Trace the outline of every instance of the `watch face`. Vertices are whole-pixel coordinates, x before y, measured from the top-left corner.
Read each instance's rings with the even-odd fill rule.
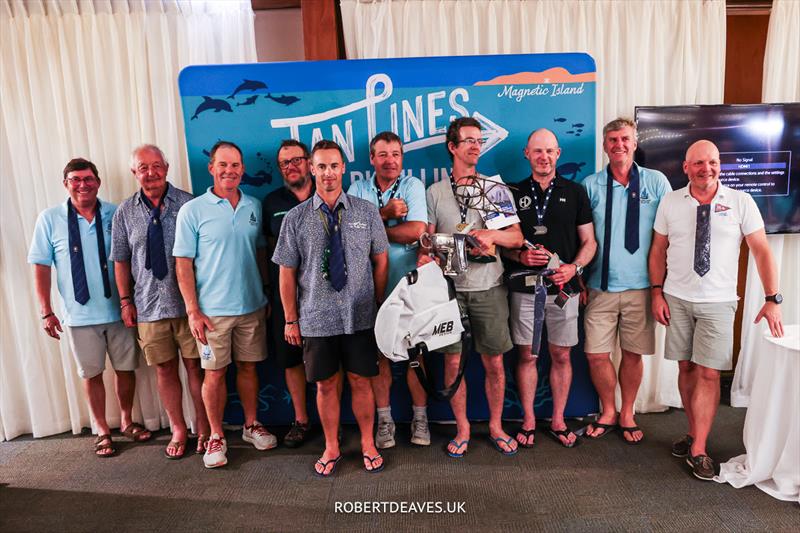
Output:
[[[782,295],[779,293],[775,295],[774,298],[775,303],[780,304],[782,303],[783,299]]]

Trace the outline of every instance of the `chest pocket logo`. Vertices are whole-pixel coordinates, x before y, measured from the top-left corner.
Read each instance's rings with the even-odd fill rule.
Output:
[[[649,197],[648,191],[646,189],[642,189],[640,193],[640,204],[648,204],[652,201]]]
[[[252,226],[256,226],[258,224],[257,219],[254,213],[255,212],[251,212],[249,220],[249,222]]]
[[[524,196],[519,199],[519,207],[521,210],[525,210],[531,207],[532,200],[530,196]]]
[[[367,224],[364,222],[360,221],[357,221],[348,223],[348,227],[355,229],[367,229]]]

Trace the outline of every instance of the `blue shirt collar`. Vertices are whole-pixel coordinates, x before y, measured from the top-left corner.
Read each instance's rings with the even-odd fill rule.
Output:
[[[606,185],[608,179],[613,179],[613,177],[609,175],[608,170],[608,164],[602,169],[605,175],[605,179],[600,182],[601,185]],[[642,166],[641,168],[635,161],[632,166],[635,166],[639,173],[640,179],[641,183],[642,170]],[[614,180],[613,186],[626,187],[622,185]]]
[[[212,192],[213,186],[209,186],[207,192],[202,196],[208,203],[216,205],[223,202],[227,200],[218,196]],[[251,199],[246,195],[239,188],[240,197],[239,202],[236,207],[243,206],[247,205],[251,203]]]

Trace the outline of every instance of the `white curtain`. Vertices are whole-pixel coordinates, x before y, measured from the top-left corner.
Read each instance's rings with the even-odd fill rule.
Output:
[[[800,102],[800,0],[774,0],[770,17],[764,63],[762,97],[763,103]],[[736,407],[745,407],[749,405],[750,392],[756,365],[761,359],[768,358],[769,354],[758,353],[756,349],[760,344],[758,339],[768,328],[763,320],[758,326],[753,321],[763,303],[764,292],[752,254],[748,262],[748,274],[744,302],[741,348],[731,391],[731,404]],[[797,270],[800,265],[800,235],[796,234],[767,236],[780,273],[780,289],[786,300],[781,308],[784,324],[800,324],[800,277]]]
[[[381,1],[341,0],[341,11],[348,58],[362,58],[529,53],[587,52],[595,59],[597,67],[597,134],[599,139],[603,125],[617,116],[633,116],[635,106],[657,105],[720,104],[723,100],[726,35],[725,0],[387,0]],[[677,364],[663,359],[664,327],[657,327],[657,355],[644,358],[644,377],[636,405],[640,413],[682,406],[677,387]],[[599,142],[595,161],[599,168],[604,158]]]
[[[25,260],[36,217],[39,211],[63,201],[66,195],[61,182],[61,169],[70,158],[81,156],[95,161],[103,179],[100,196],[117,203],[137,190],[129,169],[129,150],[145,141],[159,145],[170,160],[170,180],[177,186],[191,190],[177,81],[181,68],[192,64],[256,62],[254,16],[249,0],[80,0],[42,1],[0,0],[0,159],[3,167],[0,234],[0,442],[28,432],[37,437],[90,426],[90,416],[66,341],[54,342],[41,330],[31,271]],[[133,416],[153,429],[166,425],[167,420],[158,400],[153,369],[143,368],[137,371],[137,394]],[[113,426],[120,422],[114,398],[112,374],[106,371],[108,419]],[[187,415],[192,416],[191,404],[184,398]],[[59,298],[54,290],[54,307]]]

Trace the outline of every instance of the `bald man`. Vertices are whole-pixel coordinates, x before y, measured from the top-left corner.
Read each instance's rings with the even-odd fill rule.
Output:
[[[563,447],[572,448],[577,442],[577,435],[566,426],[564,413],[572,378],[570,354],[572,347],[578,344],[579,280],[585,266],[590,262],[596,250],[591,207],[586,191],[582,186],[557,175],[556,165],[561,153],[556,136],[548,129],[539,129],[530,134],[523,154],[530,163],[531,175],[514,185],[513,194],[524,237],[540,248],[535,250],[524,248],[505,251],[509,270],[539,269],[547,267],[551,253],[556,253],[562,263],[555,274],[551,276],[545,308],[545,323],[548,333],[548,349],[551,359],[550,378],[553,400],[553,413],[549,432]],[[518,350],[517,384],[524,415],[523,422],[516,435],[519,446],[533,447],[536,427],[534,404],[537,383],[536,354],[532,354],[534,294],[512,292],[510,309],[512,339]],[[555,302],[561,292],[570,296],[560,305]]]
[[[663,198],[657,212],[649,260],[653,313],[655,320],[667,326],[665,358],[679,361],[679,388],[689,425],[688,433],[672,445],[672,455],[686,458],[698,480],[712,480],[715,473],[714,461],[707,454],[707,441],[719,401],[721,371],[732,369],[733,322],[737,304],[737,269],[741,240],[745,239],[754,257],[765,294],[765,301],[755,320],[766,318],[773,336],[783,336],[780,307],[782,297],[778,291],[778,274],[766,237],[762,218],[752,197],[747,193],[726,187],[719,182],[720,160],[718,148],[710,141],[702,140],[690,145],[682,166],[690,182],[686,187],[669,193]]]

